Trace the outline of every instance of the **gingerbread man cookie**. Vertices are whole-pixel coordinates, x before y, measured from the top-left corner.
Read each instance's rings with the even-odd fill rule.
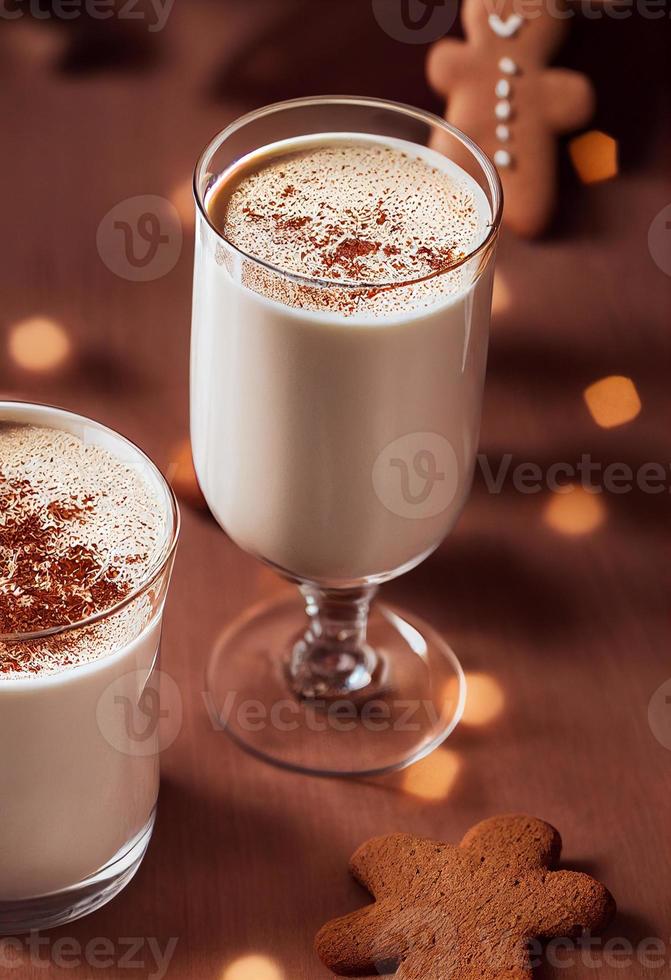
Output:
[[[327,924],[316,937],[316,949],[324,964],[340,976],[361,976],[397,970],[397,980],[527,980],[531,975],[527,945],[533,937],[569,936],[585,928],[597,930],[609,922],[616,905],[606,888],[586,874],[556,870],[562,843],[558,832],[546,822],[527,816],[516,815],[491,818],[472,828],[457,846],[400,834],[375,839],[363,845],[351,859],[351,873],[375,896],[376,902],[351,915]]]
[[[448,99],[447,120],[471,136],[495,162],[502,180],[505,200],[504,221],[521,236],[534,237],[544,230],[554,211],[557,177],[557,136],[584,126],[594,113],[595,99],[590,79],[572,70],[546,67],[567,35],[570,25],[560,4],[552,9],[535,8],[526,18],[517,0],[504,0],[494,5],[484,0],[464,0],[462,16],[467,40],[443,39],[434,46],[428,58],[428,79],[433,88]]]

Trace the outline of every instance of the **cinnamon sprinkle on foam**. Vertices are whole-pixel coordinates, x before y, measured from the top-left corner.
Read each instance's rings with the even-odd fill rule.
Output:
[[[0,422],[0,634],[7,635],[39,632],[68,626],[114,607],[139,584],[156,557],[165,533],[161,509],[151,489],[140,473],[97,445],[87,445],[75,436],[56,429]],[[0,642],[0,675],[7,677],[59,670],[104,655],[129,638],[128,629],[137,629],[141,604],[93,628],[29,643]]]
[[[224,174],[206,202],[211,219],[226,239],[243,252],[290,275],[332,282],[332,288],[323,289],[281,278],[262,266],[243,263],[243,280],[249,288],[288,305],[308,309],[330,309],[348,315],[357,312],[381,313],[424,307],[463,288],[467,280],[453,269],[485,239],[489,217],[484,196],[458,168],[439,169],[422,156],[401,150],[397,144],[341,138],[259,155],[237,170]]]

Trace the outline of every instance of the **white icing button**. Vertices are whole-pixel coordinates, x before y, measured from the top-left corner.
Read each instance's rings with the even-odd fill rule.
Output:
[[[497,139],[501,142],[507,142],[510,138],[510,130],[508,126],[504,124],[499,124],[496,128],[496,133]]]
[[[497,119],[504,121],[510,119],[512,112],[512,108],[511,103],[507,100],[501,100],[496,105],[495,112]]]
[[[503,57],[499,62],[499,69],[505,74],[510,75],[514,75],[518,72],[518,67],[516,63],[512,58],[508,57]]]
[[[511,166],[512,162],[512,155],[506,150],[500,149],[495,152],[494,161],[498,167],[507,168]]]
[[[506,99],[511,93],[511,83],[506,79],[501,79],[497,81],[495,92],[497,97],[502,99]]]

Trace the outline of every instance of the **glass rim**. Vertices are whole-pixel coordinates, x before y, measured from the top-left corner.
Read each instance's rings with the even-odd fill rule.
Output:
[[[341,95],[327,95],[300,98],[272,103],[238,117],[212,138],[198,158],[193,175],[193,192],[198,211],[216,237],[244,260],[250,261],[273,273],[303,285],[351,291],[371,289],[381,290],[402,288],[426,282],[459,268],[479,255],[488,251],[496,239],[500,228],[503,210],[503,190],[501,180],[493,161],[469,136],[432,112],[403,103],[378,98]],[[346,283],[337,280],[307,276],[285,270],[236,246],[211,221],[199,187],[201,177],[214,155],[231,136],[252,122],[285,110],[315,106],[339,106],[337,105],[386,110],[404,115],[440,129],[462,144],[476,160],[484,173],[492,196],[492,214],[487,233],[483,240],[467,254],[426,275],[401,281]]]
[[[64,417],[85,423],[125,444],[146,463],[168,495],[170,526],[167,530],[165,542],[140,583],[118,602],[107,608],[75,622],[26,633],[0,634],[0,644],[12,644],[30,642],[70,633],[102,622],[124,609],[149,589],[163,573],[175,554],[181,527],[181,516],[178,502],[170,483],[150,457],[131,440],[105,424],[70,410],[47,404],[18,399],[0,399],[0,422],[9,421],[2,413],[13,407],[51,411],[58,417]]]

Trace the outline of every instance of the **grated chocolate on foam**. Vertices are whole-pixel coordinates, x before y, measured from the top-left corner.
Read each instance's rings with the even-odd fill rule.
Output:
[[[313,309],[336,307],[347,314],[359,309],[416,306],[464,286],[459,275],[439,284],[435,275],[451,268],[484,241],[487,217],[476,199],[472,182],[430,165],[429,161],[380,142],[335,141],[266,157],[262,165],[223,177],[207,202],[211,219],[227,240],[242,251],[287,273],[334,283],[333,291],[325,290],[319,299],[315,288],[287,283],[282,287],[267,269],[243,270],[249,287],[291,305]],[[430,276],[432,284],[391,298],[389,294]]]
[[[0,424],[0,634],[29,633],[67,626],[112,607],[138,587],[156,560],[165,539],[166,528],[162,509],[154,492],[140,472],[101,447],[87,444],[72,434],[57,429],[5,422]],[[0,674],[3,678],[53,672],[107,655],[134,637],[147,624],[152,604],[146,596],[133,602],[125,610],[92,627],[30,643],[0,642]]]

